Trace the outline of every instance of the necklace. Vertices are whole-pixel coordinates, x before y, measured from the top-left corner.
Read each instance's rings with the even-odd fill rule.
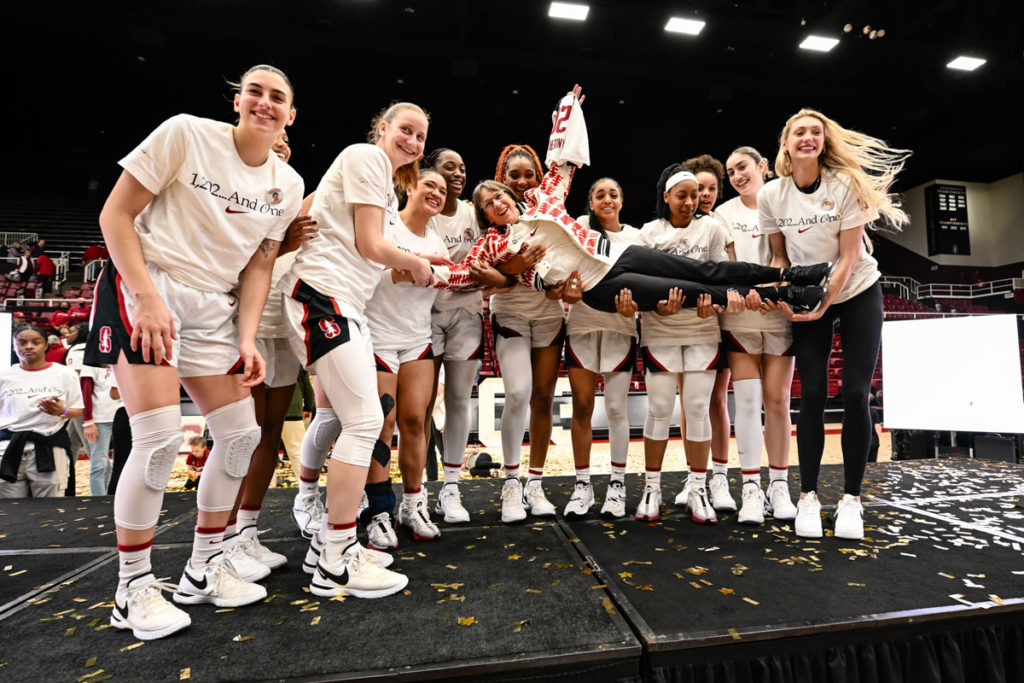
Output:
[[[802,187],[799,185],[794,180],[794,184],[801,193],[811,195],[819,188],[821,180],[820,172],[812,184],[807,187]]]

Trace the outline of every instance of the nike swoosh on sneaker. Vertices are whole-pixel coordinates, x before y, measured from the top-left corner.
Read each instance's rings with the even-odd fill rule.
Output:
[[[123,605],[118,605],[115,598],[115,609],[121,618],[127,618],[127,602]]]
[[[202,582],[198,581],[190,574],[189,574],[186,569],[185,574],[189,580],[196,588],[200,590],[206,590],[208,583],[205,573],[202,576]]]
[[[226,213],[233,214],[239,214],[248,213],[248,211],[240,210],[234,210],[230,207],[226,207]]]
[[[339,585],[347,585],[348,579],[348,574],[347,567],[343,569],[342,573],[339,575],[333,573],[326,569],[322,564],[318,564],[318,568],[322,575]]]

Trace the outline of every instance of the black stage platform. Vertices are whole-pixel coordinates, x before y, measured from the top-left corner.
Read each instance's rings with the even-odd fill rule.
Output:
[[[405,593],[379,600],[320,600],[306,591],[308,577],[298,568],[305,548],[288,517],[294,489],[272,489],[260,520],[265,544],[289,556],[290,563],[267,578],[268,601],[245,608],[191,607],[192,627],[168,639],[143,643],[108,626],[116,568],[110,498],[0,501],[0,680],[187,680],[208,681],[390,679],[775,681],[1024,681],[1024,466],[974,460],[924,460],[870,465],[865,483],[867,538],[861,541],[796,539],[790,525],[769,519],[762,527],[740,526],[729,513],[715,526],[698,526],[671,503],[682,479],[677,472],[663,475],[666,508],[662,521],[648,524],[629,518],[612,522],[596,517],[608,477],[594,477],[599,502],[589,520],[569,522],[559,519],[510,527],[499,524],[500,479],[463,482],[464,498],[474,522],[456,528],[441,524],[443,537],[434,543],[416,543],[401,530],[396,566],[411,577]],[[153,555],[157,574],[176,581],[190,549],[195,494],[174,493],[167,495]],[[841,494],[841,467],[823,467],[820,496],[827,510]],[[549,478],[545,485],[552,502],[561,509],[572,492],[571,478]],[[629,511],[635,508],[640,478],[631,474]],[[800,474],[793,468],[790,487],[796,494]]]

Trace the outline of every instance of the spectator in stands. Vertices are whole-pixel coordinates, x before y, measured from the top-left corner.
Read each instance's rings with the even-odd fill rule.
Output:
[[[40,293],[44,296],[52,292],[52,284],[53,278],[56,272],[56,265],[52,259],[44,252],[39,254],[36,258],[36,267],[37,279],[40,289]]]
[[[46,362],[47,343],[44,331],[33,325],[24,325],[15,330],[13,346],[19,362],[0,373],[0,498],[39,497],[54,497],[62,495],[68,476],[67,455],[69,444],[64,428],[65,421],[81,414],[82,400],[77,377],[65,367]]]
[[[91,302],[84,298],[79,298],[76,302],[71,305],[68,312],[70,316],[72,324],[83,323],[89,321],[91,310]]]
[[[82,263],[83,267],[90,262],[101,258],[102,250],[101,246],[97,244],[92,244],[85,249],[82,256]]]
[[[46,360],[49,362],[54,362],[59,364],[63,364],[64,358],[66,351],[59,336],[51,333],[47,336],[48,345],[48,349],[46,353]]]
[[[57,309],[50,318],[50,322],[53,329],[58,331],[58,333],[62,338],[66,338],[68,329],[72,321],[70,313],[70,302],[64,300],[59,303]]]
[[[21,251],[18,255],[14,269],[8,275],[9,279],[16,281],[26,282],[30,279],[34,272],[34,267],[32,261],[26,252]]]
[[[29,256],[34,259],[38,259],[42,255],[45,253],[45,239],[40,239],[30,248],[29,252]]]
[[[14,242],[8,245],[8,249],[7,256],[10,263],[15,263],[22,253],[22,248],[20,242]]]

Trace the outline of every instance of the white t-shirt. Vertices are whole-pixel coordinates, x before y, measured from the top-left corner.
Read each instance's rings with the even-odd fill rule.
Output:
[[[589,306],[581,301],[570,306],[567,322],[567,335],[579,335],[599,331],[611,331],[636,337],[637,333],[635,318],[627,318],[617,313],[599,311]],[[605,233],[611,243],[625,246],[642,243],[639,229],[624,224],[621,231]]]
[[[64,364],[76,373],[80,373],[84,365],[84,357],[86,346],[84,340],[76,343],[68,349],[64,359]]]
[[[277,290],[272,288],[269,293],[261,317],[256,337],[263,339],[286,338],[290,335],[289,328],[285,320],[283,306],[284,294]],[[290,271],[296,259],[297,251],[293,251],[278,257],[275,262],[272,273],[271,283],[277,282]]]
[[[395,284],[391,279],[390,271],[386,271],[371,298],[366,304],[365,312],[374,349],[407,350],[431,342],[431,307],[438,290],[431,287],[419,287],[404,283]],[[399,216],[398,224],[386,226],[383,235],[402,251],[443,255],[449,252],[440,236],[428,226],[423,237],[416,235],[406,227]]]
[[[78,374],[67,367],[56,363],[49,363],[42,369],[31,371],[23,369],[17,364],[0,371],[0,428],[15,432],[33,431],[46,436],[52,435],[65,426],[66,421],[62,417],[49,415],[39,409],[39,402],[45,398],[59,397],[67,408],[83,408],[83,403]]]
[[[238,155],[234,142],[232,125],[182,114],[167,120],[121,161],[120,165],[156,196],[136,218],[135,223],[145,261],[168,273],[176,280],[203,290],[226,293],[238,285],[239,275],[264,239],[282,240],[290,222],[297,214],[303,198],[304,186],[301,177],[275,154],[269,153],[266,161],[258,167],[247,166]]]
[[[99,423],[112,422],[116,412],[123,404],[122,400],[111,398],[110,391],[113,384],[113,373],[109,367],[98,367],[83,365],[81,372],[81,377],[89,377],[93,378],[92,413],[92,421]]]
[[[823,170],[819,187],[812,194],[805,194],[799,190],[791,177],[779,178],[768,182],[758,193],[759,222],[761,231],[766,234],[782,233],[786,240],[787,255],[792,265],[809,265],[828,261],[837,262],[839,257],[840,232],[870,223],[879,217],[877,210],[866,207],[853,190],[847,177],[828,170]],[[863,242],[860,246],[860,258],[844,288],[835,299],[833,303],[841,303],[866,290],[880,277],[877,261],[871,256]]]
[[[734,238],[734,245],[737,261],[766,265],[770,265],[772,255],[769,237],[760,231],[758,210],[745,207],[740,197],[735,197],[716,208],[715,214],[729,226]],[[790,328],[791,324],[785,314],[779,311],[764,315],[756,311],[745,310],[737,314],[720,314],[719,319],[721,328],[725,330],[748,331],[784,331]]]
[[[440,214],[431,218],[428,224],[443,240],[448,250],[448,258],[455,263],[459,263],[482,234],[476,218],[476,211],[472,204],[460,200],[456,205],[456,214],[450,217]],[[482,312],[482,294],[480,290],[439,290],[434,303],[434,310],[440,311],[463,308],[476,312]]]
[[[642,244],[661,251],[685,256],[701,261],[724,261],[729,259],[726,251],[727,235],[722,223],[711,216],[695,217],[685,228],[676,228],[666,219],[658,219],[647,223],[641,228],[640,235]],[[644,312],[642,323],[642,345],[689,345],[701,343],[718,343],[721,338],[717,317],[699,318],[695,308],[682,308],[679,313],[669,316],[659,316],[656,311]]]
[[[297,279],[305,281],[318,291],[337,300],[342,315],[362,321],[365,306],[381,278],[382,265],[363,257],[356,247],[354,209],[356,204],[370,205],[384,209],[381,230],[398,223],[398,204],[393,185],[391,163],[384,151],[375,145],[360,143],[345,148],[334,161],[318,185],[310,213],[318,228],[318,238],[301,244],[293,268],[278,284],[279,290],[290,296]]]

